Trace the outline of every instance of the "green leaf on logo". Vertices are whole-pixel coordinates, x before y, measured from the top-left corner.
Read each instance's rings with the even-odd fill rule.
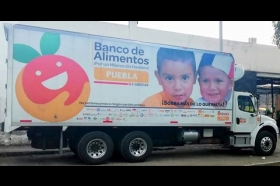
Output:
[[[36,58],[40,56],[40,54],[33,48],[27,45],[23,44],[14,44],[13,47],[13,58],[18,61],[23,63],[27,63]]]
[[[55,54],[59,48],[60,46],[60,35],[56,33],[44,33],[44,34],[41,39],[40,43],[40,47],[42,55]]]

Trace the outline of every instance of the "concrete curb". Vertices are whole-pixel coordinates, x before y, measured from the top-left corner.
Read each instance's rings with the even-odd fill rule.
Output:
[[[272,162],[259,163],[244,165],[247,166],[262,166],[267,165],[267,166],[280,163],[280,161],[274,161]]]

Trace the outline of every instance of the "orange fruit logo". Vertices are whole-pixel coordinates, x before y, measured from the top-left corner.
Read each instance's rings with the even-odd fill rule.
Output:
[[[75,61],[65,56],[55,55],[60,45],[60,35],[55,33],[44,33],[41,39],[40,44],[41,54],[33,48],[24,44],[14,44],[13,58],[19,62],[25,63],[26,65],[17,76],[15,88],[16,96],[21,107],[32,116],[43,121],[52,122],[61,122],[70,119],[79,113],[83,109],[85,105],[80,103],[87,103],[90,93],[90,86],[88,76],[82,67]]]

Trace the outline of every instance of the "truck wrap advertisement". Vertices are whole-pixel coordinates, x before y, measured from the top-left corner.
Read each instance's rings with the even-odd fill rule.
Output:
[[[18,25],[14,31],[13,58],[13,94],[12,121],[16,123],[57,122],[99,124],[111,123],[116,124],[134,125],[149,124],[154,125],[171,124],[201,124],[206,123],[231,124],[232,104],[231,96],[233,91],[234,67],[234,60],[231,54],[225,54],[208,51],[161,45],[152,44],[134,41],[67,32],[54,31]]]

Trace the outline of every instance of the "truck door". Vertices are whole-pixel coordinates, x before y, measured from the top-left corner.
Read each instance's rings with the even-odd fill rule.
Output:
[[[252,132],[253,130],[259,122],[260,121],[260,117],[258,113],[256,112],[254,104],[252,100],[253,96],[251,97],[247,95],[237,95],[237,97],[235,97],[235,104],[233,105],[236,105],[235,110],[235,117],[233,121],[233,132],[248,133]]]

